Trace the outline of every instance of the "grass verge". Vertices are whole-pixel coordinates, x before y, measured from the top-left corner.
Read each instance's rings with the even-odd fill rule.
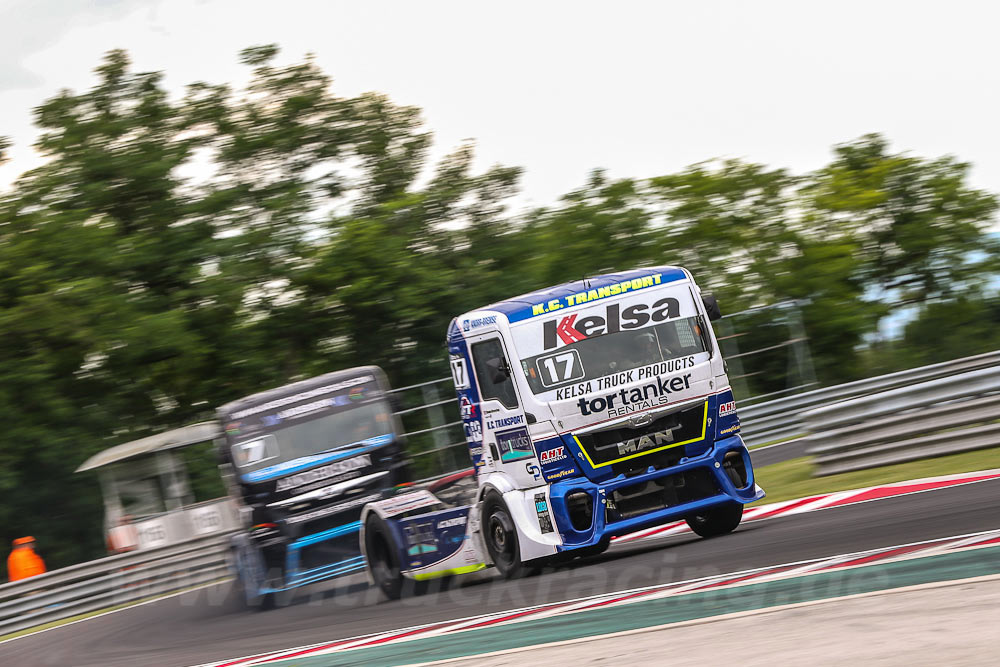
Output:
[[[763,504],[799,498],[812,495],[927,477],[996,468],[1000,468],[1000,448],[993,448],[955,454],[947,456],[816,478],[811,477],[813,469],[812,457],[799,458],[755,469],[756,482],[767,492],[767,496],[753,505]]]

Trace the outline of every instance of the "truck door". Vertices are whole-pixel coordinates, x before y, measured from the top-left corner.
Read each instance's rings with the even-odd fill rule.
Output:
[[[504,471],[514,479],[520,488],[529,488],[542,483],[541,471],[528,432],[525,414],[520,401],[511,366],[502,339],[495,334],[487,334],[470,341],[471,357],[480,394],[480,408],[482,412],[484,455],[489,457],[488,469]]]

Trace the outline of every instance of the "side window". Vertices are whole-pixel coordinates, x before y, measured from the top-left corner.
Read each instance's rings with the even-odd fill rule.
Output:
[[[506,408],[515,409],[519,407],[510,368],[499,339],[492,339],[472,345],[472,357],[481,392],[481,400],[498,399]]]

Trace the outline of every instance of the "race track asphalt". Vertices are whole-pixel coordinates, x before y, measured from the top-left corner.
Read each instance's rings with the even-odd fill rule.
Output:
[[[191,665],[364,634],[655,584],[912,542],[1000,528],[1000,480],[996,480],[746,524],[730,535],[709,540],[683,535],[616,546],[603,556],[548,570],[535,577],[509,582],[492,580],[468,584],[419,598],[393,602],[380,601],[374,590],[361,587],[304,593],[290,606],[267,612],[242,610],[229,582],[0,644],[0,665]]]

